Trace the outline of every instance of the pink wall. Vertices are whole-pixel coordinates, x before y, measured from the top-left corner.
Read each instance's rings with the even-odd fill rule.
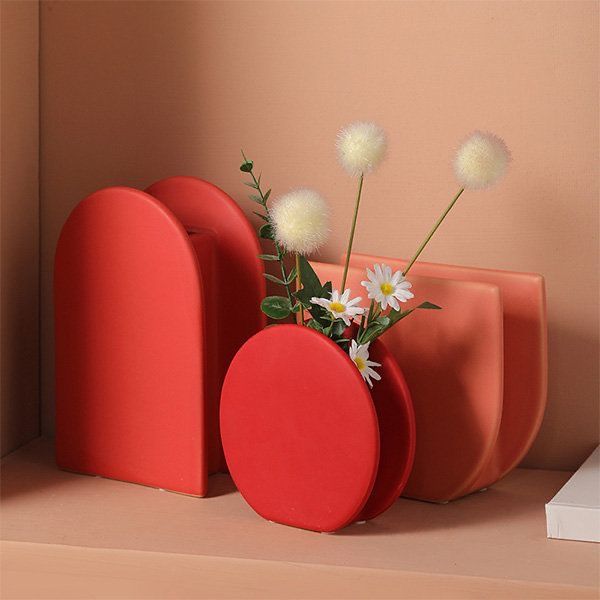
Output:
[[[94,2],[45,1],[42,7],[42,266],[43,372],[46,430],[52,428],[51,266],[58,231],[75,202],[98,187],[115,184],[142,186],[167,175],[187,173],[209,179],[234,196],[249,214],[252,209],[237,169],[240,146],[253,158],[277,194],[297,185],[315,186],[332,202],[335,233],[320,258],[334,261],[343,249],[350,222],[354,183],[337,166],[333,146],[337,128],[353,119],[374,119],[387,129],[391,141],[388,161],[367,182],[355,247],[359,251],[400,256],[410,253],[456,189],[451,168],[452,149],[472,128],[490,129],[506,138],[515,160],[507,180],[489,192],[467,194],[423,257],[432,261],[541,272],[547,277],[550,327],[550,401],[542,432],[524,464],[538,467],[575,468],[598,441],[598,4],[594,2]]]

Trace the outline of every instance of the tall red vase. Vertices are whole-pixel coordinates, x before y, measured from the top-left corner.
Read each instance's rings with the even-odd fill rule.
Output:
[[[56,357],[56,461],[61,468],[202,496],[207,492],[207,474],[224,468],[219,432],[218,405],[222,381],[229,362],[244,341],[265,325],[258,307],[265,292],[257,238],[238,205],[221,190],[207,182],[188,177],[175,177],[153,184],[147,192],[119,186],[98,191],[78,204],[63,227],[56,251],[54,286]]]
[[[291,526],[322,532],[335,531],[357,520],[371,519],[386,510],[400,495],[410,473],[415,451],[415,421],[409,392],[400,369],[381,341],[371,344],[371,355],[381,366],[382,380],[370,392],[356,367],[345,352],[327,337],[306,327],[294,325],[278,325],[267,328],[247,341],[233,359],[225,379],[221,401],[221,426],[223,447],[230,473],[243,496],[253,509],[266,519]]]

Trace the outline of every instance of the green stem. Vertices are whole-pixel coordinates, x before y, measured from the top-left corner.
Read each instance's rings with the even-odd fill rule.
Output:
[[[375,307],[375,301],[372,299],[369,308],[368,315],[365,323],[365,314],[363,314],[359,328],[356,341],[360,344],[362,343],[362,339],[365,334],[368,327],[373,318],[374,311]]]
[[[364,174],[361,174],[360,178],[354,213],[352,224],[346,256],[345,264],[341,286],[340,293],[344,293],[348,271],[353,242],[356,226],[359,208],[363,186]]]
[[[464,191],[464,188],[461,188],[444,211],[428,234],[415,253],[406,267],[402,272],[405,276],[409,271],[437,230]]]
[[[249,171],[251,176],[262,201],[262,205],[265,210],[266,215],[271,224],[271,219],[270,212],[267,205],[267,201],[265,198],[260,186],[260,181],[255,176],[253,170]],[[284,259],[285,253],[276,241],[272,240],[276,249],[283,281],[287,281],[287,274],[285,268]],[[293,299],[290,287],[286,282],[285,287],[290,304],[293,305]],[[248,162],[243,150],[242,155],[245,161]]]
[[[331,334],[333,326],[334,325],[336,320],[332,318],[330,325],[327,330],[326,335],[327,337],[331,337]]]
[[[301,288],[301,284],[300,261],[300,256],[297,252],[295,255],[296,269],[296,288],[298,292]],[[298,313],[298,325],[304,325],[304,312],[302,307]]]

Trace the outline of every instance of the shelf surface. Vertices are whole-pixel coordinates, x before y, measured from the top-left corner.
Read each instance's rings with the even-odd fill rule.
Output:
[[[92,553],[101,549],[179,555],[236,561],[260,561],[287,569],[294,565],[305,565],[307,569],[330,567],[390,571],[414,576],[483,578],[497,582],[531,584],[558,591],[561,586],[577,586],[575,595],[565,592],[563,597],[598,597],[600,547],[595,544],[547,539],[544,506],[571,476],[566,472],[518,469],[492,488],[445,505],[402,499],[383,515],[363,525],[353,525],[336,534],[324,535],[265,522],[247,506],[226,474],[209,478],[209,498],[195,498],[121,482],[64,472],[55,468],[51,441],[38,439],[2,460],[2,511],[1,538],[16,552],[25,552],[29,545],[11,546],[13,542],[87,548]]]

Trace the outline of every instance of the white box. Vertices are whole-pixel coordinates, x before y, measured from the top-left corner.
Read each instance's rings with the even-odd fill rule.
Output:
[[[594,542],[600,542],[600,445],[546,506],[547,528],[547,537],[552,538]]]

